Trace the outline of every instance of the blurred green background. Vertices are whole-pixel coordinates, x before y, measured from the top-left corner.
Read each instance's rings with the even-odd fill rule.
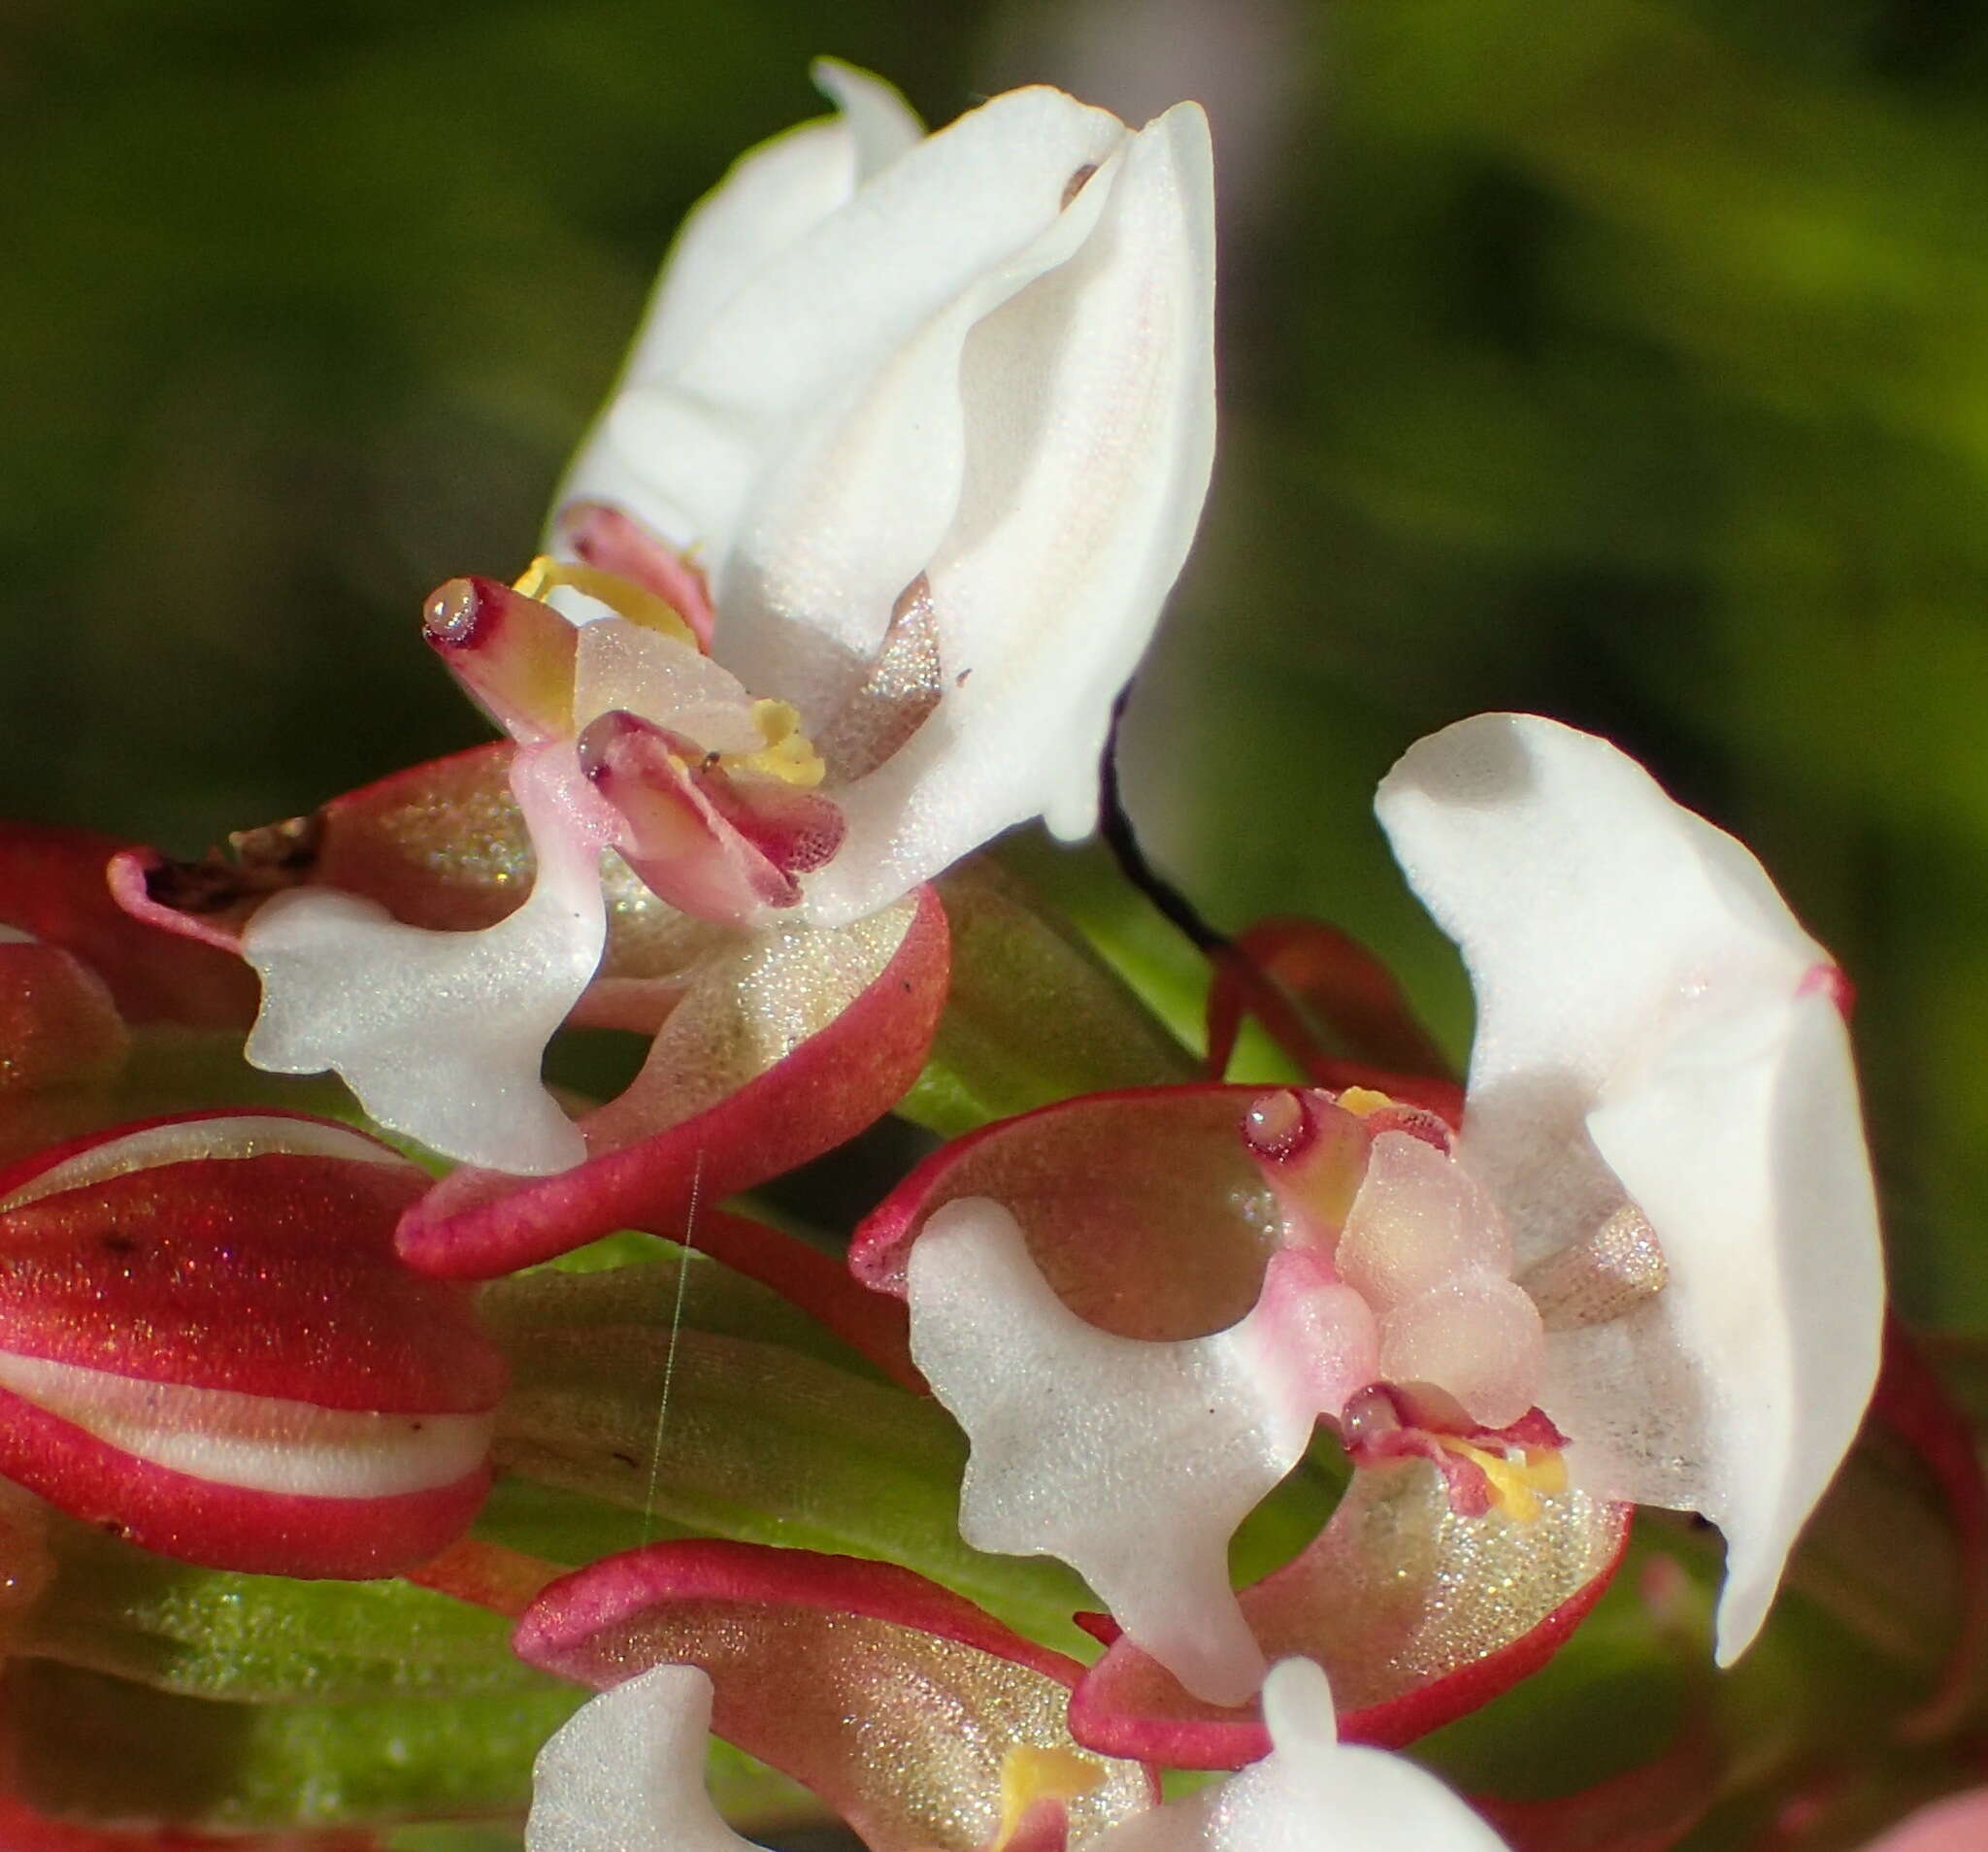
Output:
[[[182,852],[483,732],[414,638],[420,595],[447,575],[521,566],[562,459],[609,382],[673,223],[745,145],[816,110],[804,66],[823,50],[882,69],[936,121],[1009,83],[1047,77],[1136,116],[1185,93],[1210,101],[1224,179],[1226,428],[1209,527],[1137,702],[1130,798],[1156,853],[1223,925],[1270,910],[1324,912],[1399,954],[1418,994],[1461,1046],[1469,1005],[1452,960],[1397,883],[1367,811],[1373,780],[1418,733],[1482,707],[1534,708],[1607,733],[1755,847],[1854,976],[1900,1294],[1912,1311],[1988,1329],[1988,13],[1937,0],[1058,0],[1042,6],[918,0],[15,0],[0,15],[0,405],[5,413],[1,686],[8,810],[157,839]],[[1149,958],[1173,952],[1072,867],[1069,883]]]

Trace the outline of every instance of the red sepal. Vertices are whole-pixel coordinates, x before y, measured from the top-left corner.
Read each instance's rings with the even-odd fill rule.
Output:
[[[253,974],[217,951],[151,931],[118,905],[108,884],[107,872],[113,857],[130,851],[117,842],[89,832],[0,823],[0,919],[72,954],[106,982],[124,1019],[136,1024],[160,1021],[200,1028],[244,1027],[254,1015],[256,988]]]
[[[463,1534],[475,1518],[491,1481],[487,1465],[447,1486],[383,1497],[345,1499],[280,1494],[218,1484],[144,1462],[18,1398],[0,1390],[0,1475],[16,1481],[80,1520],[160,1555],[241,1572],[309,1578],[362,1579],[393,1575],[433,1556]]]
[[[1438,1473],[1421,1461],[1359,1472],[1324,1533],[1292,1562],[1239,1595],[1245,1615],[1270,1660],[1300,1653],[1323,1664],[1341,1697],[1340,1733],[1344,1740],[1397,1748],[1481,1706],[1543,1666],[1599,1600],[1620,1564],[1629,1537],[1629,1507],[1599,1505],[1548,1510],[1527,1527],[1500,1517],[1470,1521],[1451,1513]],[[1102,1753],[1185,1768],[1233,1769],[1262,1757],[1271,1746],[1256,1706],[1227,1709],[1196,1701],[1155,1661],[1122,1637],[1085,1675],[1073,1699],[1070,1728],[1078,1741]],[[1441,1635],[1474,1588],[1485,1605],[1483,1633],[1500,1624],[1514,1574],[1498,1574],[1471,1561],[1471,1540],[1487,1543],[1539,1578],[1538,1601],[1549,1604],[1521,1634],[1466,1658],[1442,1649]],[[1565,1541],[1575,1568],[1558,1574],[1545,1543]],[[1403,1580],[1405,1562],[1422,1565],[1414,1584]],[[1577,1526],[1554,1537],[1536,1526]],[[1370,1514],[1375,1521],[1371,1542],[1362,1533]],[[1432,1642],[1416,1637],[1422,1629],[1436,1630]]]

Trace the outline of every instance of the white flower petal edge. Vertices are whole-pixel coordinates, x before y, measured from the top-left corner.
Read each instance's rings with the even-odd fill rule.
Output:
[[[686,294],[667,276],[626,384],[579,459],[567,490],[620,505],[706,566],[718,612],[716,653],[754,691],[794,702],[818,730],[864,679],[901,592],[929,573],[944,698],[920,732],[882,768],[846,788],[850,839],[809,887],[810,915],[838,924],[888,903],[1007,825],[1046,810],[1066,834],[1090,827],[1098,751],[1113,696],[1143,647],[1196,527],[1213,454],[1212,185],[1206,118],[1184,104],[1134,136],[1109,114],[1042,87],[1005,94],[885,163],[834,211],[811,216],[834,188],[800,155],[785,142],[751,156],[707,207],[714,225],[680,248],[694,269]],[[727,230],[733,215],[766,211],[761,195],[781,201],[760,237]],[[889,149],[874,95],[853,89],[869,126],[850,134]]]
[[[598,870],[615,821],[580,776],[569,746],[556,744],[516,753],[511,781],[539,858],[531,893],[511,915],[482,931],[432,931],[399,922],[375,903],[330,888],[304,888],[276,896],[253,914],[242,935],[244,956],[263,979],[262,1007],[245,1052],[254,1066],[281,1073],[339,1072],[371,1117],[457,1161],[526,1175],[559,1172],[584,1159],[585,1141],[541,1082],[543,1048],[590,981],[605,946],[606,908]]]
[[[1465,955],[1478,1005],[1461,1151],[1507,1215],[1523,1268],[1595,1229],[1627,1196],[1650,1220],[1670,1266],[1667,1288],[1622,1319],[1549,1335],[1541,1408],[1573,1439],[1568,1462],[1577,1482],[1601,1497],[1699,1510],[1718,1524],[1729,1544],[1717,1656],[1729,1664],[1758,1632],[1796,1536],[1851,1442],[1876,1377],[1884,1289],[1875,1203],[1833,963],[1796,922],[1757,861],[1732,838],[1672,801],[1639,766],[1605,742],[1533,715],[1481,715],[1416,744],[1382,782],[1375,808],[1408,881]]]
[[[811,69],[815,84],[838,106],[839,116],[806,122],[750,149],[687,215],[669,251],[610,406],[626,390],[668,376],[724,309],[730,298],[779,253],[846,203],[860,186],[922,139],[924,126],[895,88],[875,75],[825,57]],[[631,467],[617,452],[605,415],[600,429],[581,446],[554,504],[614,494]]]
[[[665,1664],[651,1669],[589,1700],[543,1747],[534,1765],[534,1797],[525,1834],[526,1852],[751,1852],[750,1844],[727,1828],[705,1790],[705,1758],[712,1697],[712,1680],[697,1667]]]
[[[1273,1745],[1272,1754],[1212,1789],[1114,1827],[1091,1842],[1088,1852],[1504,1852],[1504,1841],[1435,1777],[1402,1756],[1338,1741],[1333,1699],[1325,1672],[1310,1660],[1289,1659],[1272,1669],[1263,1685],[1263,1711]]]
[[[1130,1637],[1164,1663],[1194,1694],[1218,1704],[1246,1703],[1263,1675],[1264,1660],[1230,1588],[1226,1549],[1237,1525],[1305,1454],[1318,1410],[1337,1410],[1375,1372],[1374,1318],[1350,1288],[1318,1282],[1301,1256],[1275,1258],[1256,1306],[1231,1329],[1185,1341],[1144,1341],[1098,1330],[1062,1305],[1037,1267],[1013,1215],[989,1198],[950,1202],[932,1216],[911,1250],[907,1271],[913,1357],[937,1397],[967,1432],[972,1449],[961,1500],[961,1535],[980,1550],[1057,1556],[1081,1573]]]

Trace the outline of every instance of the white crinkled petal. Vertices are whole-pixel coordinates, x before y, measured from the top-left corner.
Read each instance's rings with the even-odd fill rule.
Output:
[[[534,1766],[534,1796],[525,1833],[525,1852],[750,1852],[750,1845],[724,1824],[705,1789],[705,1765],[712,1688],[709,1676],[697,1667],[661,1664],[592,1698],[542,1748]]]
[[[1202,1339],[1171,1342],[1137,1340],[1094,1328],[1062,1304],[1038,1270],[1015,1219],[996,1202],[974,1197],[944,1205],[922,1229],[909,1258],[912,1355],[939,1399],[962,1425],[973,1446],[962,1497],[961,1535],[981,1550],[1057,1556],[1083,1575],[1129,1636],[1205,1700],[1241,1703],[1255,1690],[1264,1662],[1229,1587],[1226,1547],[1237,1525],[1305,1453],[1318,1404],[1280,1354],[1269,1294],[1240,1325]]]
[[[1720,1658],[1730,1662],[1758,1629],[1793,1539],[1852,1439],[1876,1375],[1884,1297],[1876,1213],[1847,1037],[1823,983],[1830,965],[1741,844],[1670,800],[1642,770],[1606,743],[1536,716],[1489,715],[1463,722],[1415,745],[1382,783],[1376,807],[1409,882],[1464,952],[1478,1002],[1462,1153],[1506,1212],[1522,1269],[1598,1226],[1628,1196],[1648,1216],[1670,1265],[1670,1285],[1624,1318],[1549,1336],[1541,1406],[1573,1439],[1569,1463],[1584,1487],[1608,1498],[1699,1509],[1726,1533],[1730,1572],[1720,1613]]]
[[[963,456],[949,471],[958,487],[944,533],[923,558],[900,557],[892,568],[928,566],[944,694],[937,711],[895,756],[838,795],[849,827],[841,854],[808,883],[811,913],[827,921],[855,915],[930,876],[1003,829],[1042,812],[1063,836],[1083,835],[1095,822],[1099,763],[1112,702],[1143,651],[1198,524],[1213,456],[1213,193],[1207,121],[1190,103],[1149,123],[1077,193],[1067,218],[1089,204],[1097,217],[1078,248],[976,322],[955,364]]]
[[[1307,1659],[1279,1663],[1266,1677],[1262,1703],[1273,1748],[1271,1754],[1214,1788],[1116,1826],[1091,1842],[1084,1852],[1504,1852],[1504,1841],[1437,1778],[1400,1755],[1338,1742],[1332,1696],[1323,1670]]]
[[[262,1007],[245,1052],[253,1065],[279,1073],[339,1072],[373,1120],[461,1162],[512,1174],[542,1174],[569,1168],[585,1157],[584,1141],[541,1082],[543,1049],[594,976],[605,943],[606,916],[598,866],[613,821],[580,777],[568,744],[515,756],[512,780],[537,857],[537,875],[526,902],[505,919],[480,932],[434,931],[401,923],[375,903],[331,889],[300,889],[273,898],[254,914],[243,934],[244,955],[263,978]]]

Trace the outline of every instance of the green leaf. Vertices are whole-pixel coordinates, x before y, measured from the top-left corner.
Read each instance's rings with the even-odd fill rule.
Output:
[[[580,1277],[596,1291],[619,1287],[628,1309],[623,1322],[611,1322],[597,1304],[575,1316],[564,1303],[575,1277],[538,1274],[505,1283],[508,1310],[498,1333],[512,1357],[515,1380],[500,1415],[497,1459],[510,1473],[642,1514],[644,1527],[659,1536],[667,1526],[706,1535],[895,1561],[952,1587],[1037,1638],[1076,1651],[1090,1645],[1068,1617],[1093,1601],[1077,1576],[1045,1559],[1010,1559],[974,1551],[958,1538],[957,1505],[967,1443],[938,1404],[853,1373],[818,1357],[723,1330],[699,1330],[690,1311],[679,1326],[653,1278],[624,1279],[643,1269]],[[541,1316],[530,1316],[528,1303],[549,1278],[561,1291],[543,1296]]]
[[[897,1111],[947,1137],[1077,1094],[1193,1080],[1197,1072],[1193,1057],[1082,938],[1027,885],[986,856],[976,856],[938,881],[952,936],[952,982],[928,1066]]]
[[[403,1581],[302,1581],[203,1569],[134,1548],[82,1525],[56,1518],[50,1537],[57,1573],[35,1609],[17,1650],[180,1694],[245,1703],[299,1699],[342,1703],[545,1690],[547,1681],[519,1666],[509,1650],[509,1625],[502,1617]]]
[[[388,1698],[358,1703],[241,1704],[165,1693],[43,1660],[16,1662],[9,1670],[5,1702],[17,1742],[23,1798],[47,1812],[96,1820],[162,1819],[185,1828],[237,1829],[376,1824],[520,1813],[529,1800],[530,1763],[542,1741],[583,1701],[584,1693],[543,1680],[532,1688],[449,1700]]]

